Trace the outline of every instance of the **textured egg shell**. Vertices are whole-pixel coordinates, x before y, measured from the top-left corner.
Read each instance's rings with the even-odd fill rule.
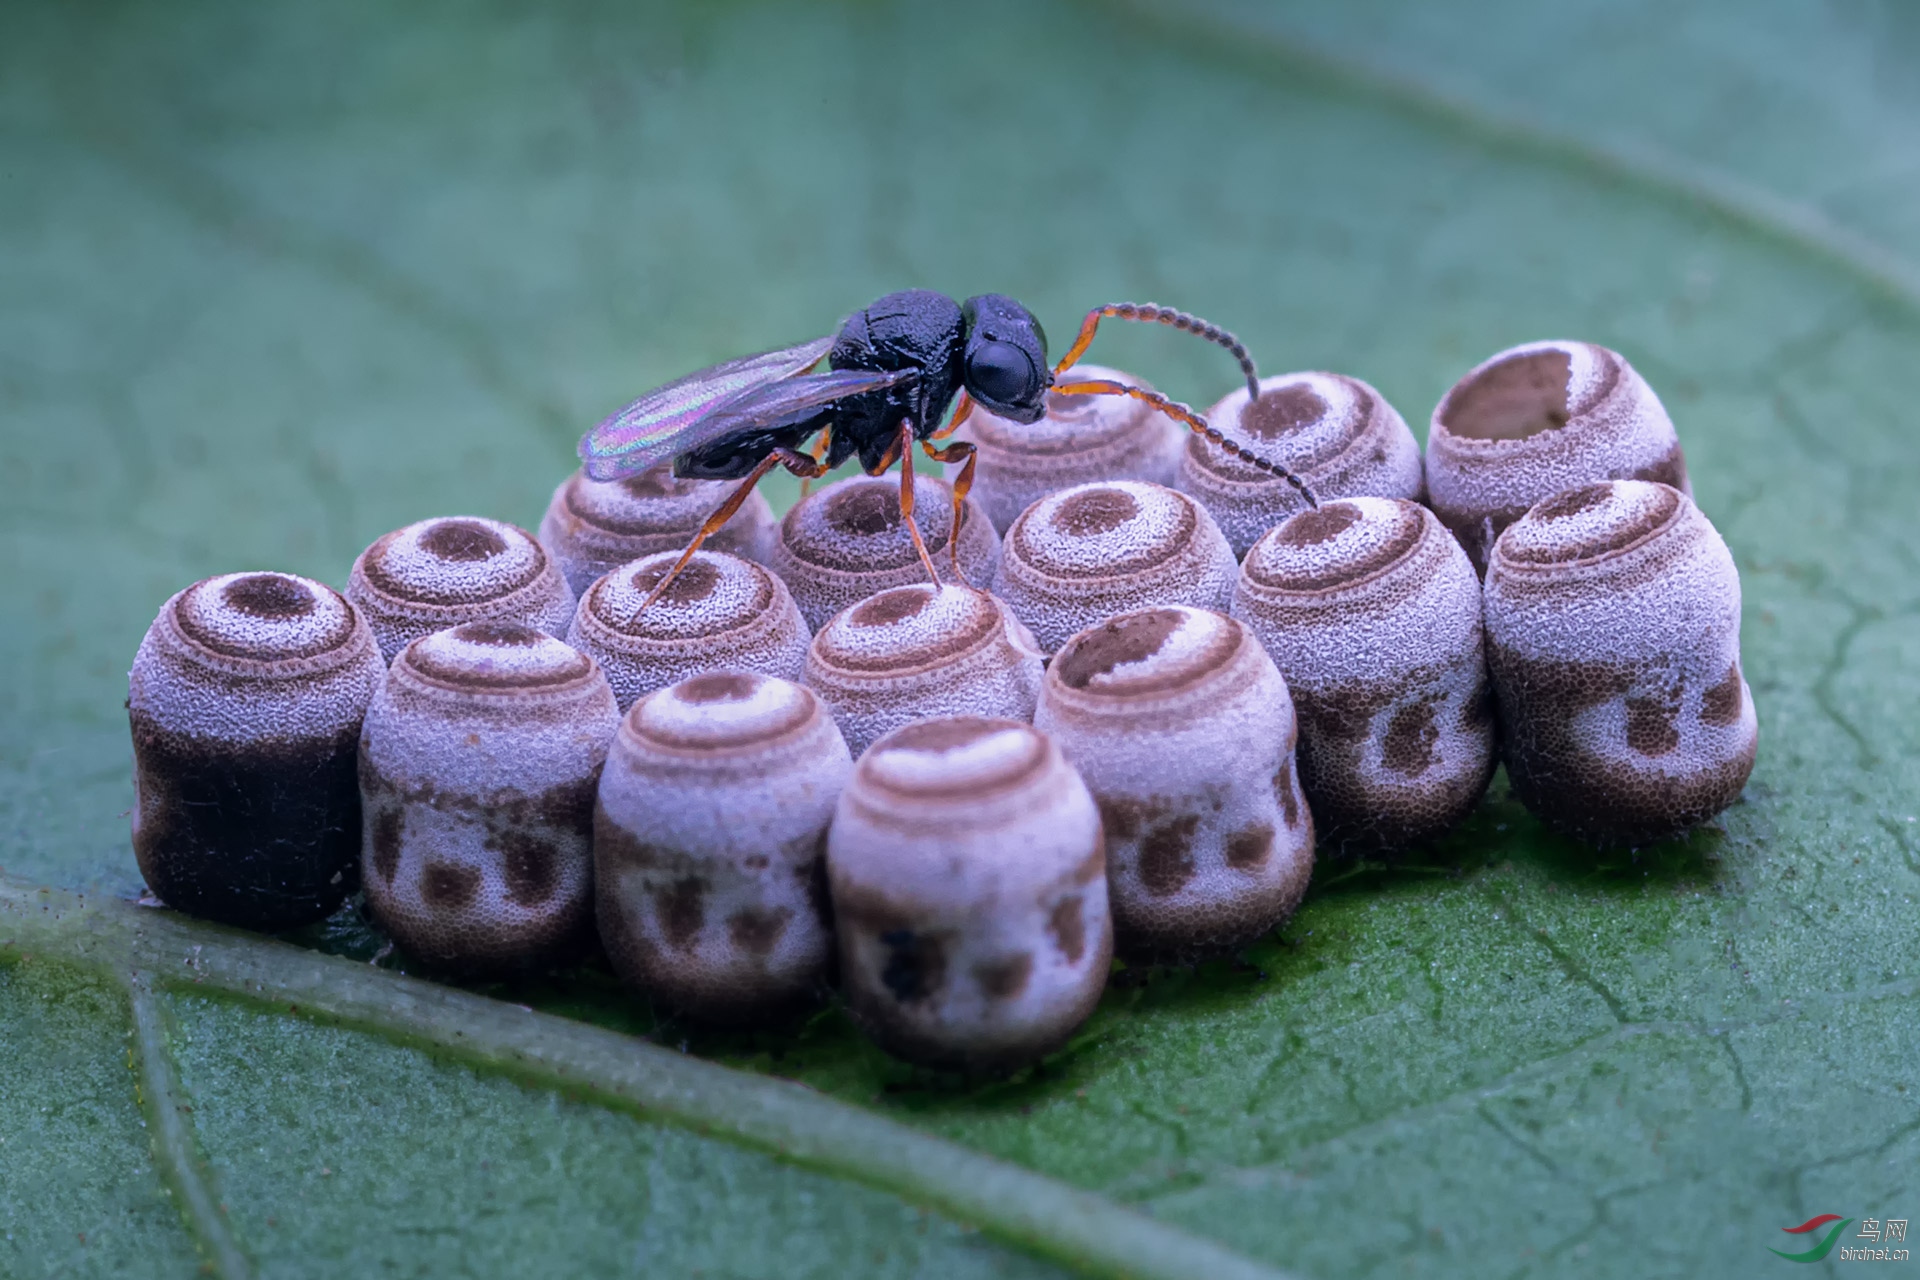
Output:
[[[1098,812],[1083,783],[1049,738],[1016,721],[961,717],[916,723],[883,737],[862,757],[839,801],[828,841],[828,863],[844,984],[853,1016],[891,1053],[928,1064],[988,1067],[1027,1062],[1061,1045],[1097,1004],[1110,962],[1112,939]]]
[[[384,535],[362,552],[353,565],[346,594],[366,620],[388,661],[414,639],[470,621],[494,620],[524,623],[558,637],[565,635],[574,607],[573,593],[543,546],[518,526],[481,517],[461,516],[424,520]]]
[[[806,660],[805,681],[827,705],[856,755],[887,732],[913,721],[953,715],[988,716],[1030,721],[1043,675],[1043,658],[1026,628],[994,597],[969,587],[921,584],[888,589],[833,617],[814,638]]]
[[[646,694],[702,672],[724,668],[748,670],[798,680],[805,663],[810,633],[784,582],[764,567],[734,556],[698,551],[660,597],[642,611],[642,603],[677,559],[679,552],[661,552],[625,565],[594,582],[581,598],[567,636],[568,642],[601,663],[623,712]]]
[[[602,940],[622,979],[696,1017],[739,1023],[813,997],[824,982],[832,950],[832,926],[825,895],[824,849],[828,824],[853,763],[838,730],[810,691],[783,680],[742,670],[708,673],[651,694],[628,712],[602,775],[596,826],[597,909]]]
[[[1174,606],[1143,610],[1114,618],[1073,636],[1050,663],[1035,726],[1054,737],[1095,796],[1105,831],[1109,892],[1118,942],[1124,953],[1191,957],[1244,944],[1266,933],[1290,916],[1307,888],[1314,859],[1314,824],[1299,792],[1294,765],[1296,725],[1286,683],[1267,654],[1239,622],[1206,610]]]
[[[1296,515],[1261,539],[1244,558],[1233,611],[1257,635],[1285,676],[1303,725],[1299,758],[1303,785],[1326,852],[1367,852],[1401,847],[1435,837],[1466,815],[1483,792],[1495,765],[1495,732],[1485,663],[1479,582],[1461,547],[1429,510],[1405,500],[1355,497]]]
[[[1238,568],[1234,553],[1210,515],[1193,499],[1164,486],[1138,481],[1115,481],[1081,485],[1048,495],[1025,510],[1009,530],[993,591],[1032,631],[1044,652],[1052,652],[1074,633],[1105,618],[1158,604],[1184,604],[1225,611]]]
[[[690,543],[704,520],[724,502],[738,482],[681,479],[673,475],[671,461],[620,481],[594,481],[578,470],[557,487],[539,526],[539,541],[547,548],[575,595],[582,595],[597,578],[629,562],[664,551],[680,551]],[[776,525],[768,500],[756,490],[721,530],[707,538],[703,548],[762,561]]]
[[[1433,410],[1425,460],[1429,504],[1483,573],[1490,550],[1499,533],[1536,503],[1563,490],[1608,478],[1659,481],[1691,494],[1683,454],[1672,423],[1657,395],[1620,354],[1590,343],[1548,340],[1512,348],[1487,359],[1455,384]]]
[[[900,512],[898,477],[892,474],[880,477],[854,476],[823,487],[789,510],[769,553],[768,564],[787,584],[809,627],[818,630],[835,614],[886,588],[927,580]],[[1000,557],[999,535],[972,500],[963,505],[958,551],[960,572],[966,583],[982,587],[991,582]],[[943,481],[923,476],[916,484],[915,522],[944,579],[951,578],[952,562],[946,549],[951,522],[951,491]]]
[[[1599,843],[1641,843],[1677,832],[1714,814],[1738,797],[1753,764],[1758,734],[1754,707],[1739,664],[1740,589],[1737,570],[1723,540],[1688,497],[1667,485],[1641,481],[1606,481],[1569,490],[1541,502],[1501,535],[1488,570],[1485,603],[1490,663],[1505,734],[1504,753],[1517,793],[1533,812],[1562,830]]]
[[[1046,494],[1081,483],[1112,479],[1135,479],[1173,486],[1187,428],[1138,401],[1122,396],[1048,394],[1046,415],[1032,425],[1011,421],[977,405],[954,438],[976,444],[975,476],[970,494],[1003,536],[1020,512]],[[1105,366],[1082,364],[1069,370],[1056,381],[1107,380],[1152,390],[1146,380]],[[946,464],[947,479],[953,482],[962,464]]]
[[[1424,476],[1420,449],[1403,418],[1372,385],[1336,372],[1297,372],[1261,379],[1261,399],[1251,403],[1244,387],[1232,391],[1205,412],[1209,424],[1256,453],[1284,465],[1307,483],[1320,501],[1360,495],[1423,499]],[[1177,484],[1212,513],[1238,558],[1268,530],[1307,507],[1306,500],[1286,481],[1234,457],[1195,433],[1185,443]]]

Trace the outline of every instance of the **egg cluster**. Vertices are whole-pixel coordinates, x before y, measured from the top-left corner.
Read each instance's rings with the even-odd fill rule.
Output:
[[[976,412],[963,430],[978,450],[977,483],[959,506],[941,481],[922,479],[913,518],[946,578],[928,584],[891,477],[858,477],[823,486],[777,521],[758,495],[653,596],[727,486],[654,471],[619,483],[574,476],[556,488],[538,534],[472,515],[425,520],[379,537],[353,564],[345,593],[287,573],[238,573],[201,581],[167,601],[140,646],[129,681],[136,773],[133,849],[151,889],[172,907],[236,925],[283,930],[323,918],[361,889],[369,917],[411,956],[441,971],[477,976],[555,962],[598,940],[617,975],[651,999],[699,1020],[750,1025],[838,992],[851,1016],[893,1054],[971,1070],[1021,1064],[1062,1045],[1098,1003],[1112,959],[1183,962],[1244,947],[1293,915],[1320,856],[1393,854],[1443,835],[1473,809],[1502,761],[1521,800],[1549,826],[1596,845],[1645,843],[1685,831],[1737,799],[1755,759],[1756,719],[1739,660],[1739,578],[1724,542],[1690,499],[1680,446],[1660,400],[1619,354],[1589,344],[1550,341],[1504,351],[1469,372],[1435,408],[1424,459],[1402,417],[1366,382],[1322,371],[1286,374],[1225,396],[1207,416],[1231,441],[1302,476],[1318,502],[1130,399],[1057,396],[1031,427]],[[1087,367],[1082,374],[1145,387],[1127,373]]]

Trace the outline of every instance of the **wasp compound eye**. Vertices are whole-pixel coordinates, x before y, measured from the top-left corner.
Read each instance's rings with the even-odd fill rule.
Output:
[[[152,891],[174,909],[224,923],[267,931],[295,927],[323,918],[356,888],[360,813],[353,763],[363,716],[385,666],[366,624],[343,597],[320,583],[281,573],[246,573],[207,579],[168,599],[143,640],[131,668],[129,696],[136,788],[131,834],[138,865]]]
[[[626,982],[692,1016],[719,1023],[744,1023],[812,999],[826,980],[833,944],[823,862],[827,828],[853,763],[841,735],[812,692],[786,681],[752,672],[728,670],[703,674],[651,694],[633,707],[621,725],[600,783],[595,833],[596,905],[600,935],[613,966]]]
[[[518,526],[477,516],[427,519],[382,536],[360,554],[352,568],[345,595],[363,615],[388,662],[414,639],[471,621],[494,620],[529,624],[557,638],[565,634],[574,610],[574,594],[541,544]]]
[[[728,554],[698,551],[663,593],[643,610],[642,606],[678,557],[670,550],[639,559],[595,581],[583,595],[567,637],[568,643],[597,659],[605,672],[623,713],[645,695],[697,674],[725,667],[798,680],[805,662],[810,633],[783,581],[762,566]]]
[[[1009,406],[1028,404],[1044,390],[1042,380],[1031,357],[1022,349],[1009,343],[989,341],[969,352],[966,365],[966,379],[969,389],[980,399],[990,404]]]
[[[578,470],[556,489],[538,529],[539,540],[557,563],[572,592],[582,596],[597,578],[634,560],[660,552],[681,550],[728,496],[731,486],[723,482],[674,477],[670,460],[632,477],[616,481],[594,481]],[[703,541],[707,549],[761,561],[776,520],[767,499],[756,490],[726,524]]]
[[[590,920],[592,818],[596,785],[619,716],[610,686],[593,660],[540,630],[517,623],[488,621],[448,629],[413,642],[396,657],[368,711],[360,747],[360,782],[365,821],[362,872],[370,915],[403,949],[436,966],[463,972],[497,971],[537,963],[573,942]]]

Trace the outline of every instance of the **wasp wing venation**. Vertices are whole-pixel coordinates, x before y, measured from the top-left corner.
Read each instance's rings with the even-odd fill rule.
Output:
[[[734,359],[692,373],[652,390],[600,423],[581,439],[578,451],[592,479],[616,479],[637,473],[705,441],[682,439],[720,410],[760,388],[796,377],[817,364],[829,351],[835,338],[831,335],[795,346]],[[702,434],[706,441],[723,432]]]

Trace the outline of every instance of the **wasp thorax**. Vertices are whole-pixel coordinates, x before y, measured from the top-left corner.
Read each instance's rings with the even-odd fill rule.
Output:
[[[812,692],[784,680],[746,671],[719,671],[697,676],[643,698],[624,719],[602,778],[595,840],[597,912],[601,938],[618,973],[637,988],[696,1017],[723,1022],[747,1022],[816,996],[824,985],[833,948],[824,859],[827,827],[852,765],[845,741]]]
[[[805,680],[828,706],[856,757],[883,734],[913,721],[953,715],[991,716],[1030,722],[1041,683],[1044,660],[1027,628],[989,594],[965,586],[921,584],[886,590],[833,617],[814,638],[806,659]]]
[[[678,558],[678,552],[662,552],[631,563],[597,580],[582,596],[567,637],[569,643],[599,661],[623,711],[647,694],[704,671],[733,667],[798,680],[806,659],[809,631],[784,583],[764,567],[732,556],[703,550],[695,554],[662,594],[643,610],[643,604]]]
[[[1425,461],[1430,506],[1466,549],[1477,569],[1484,573],[1491,548],[1501,531],[1541,500],[1569,488],[1614,477],[1658,481],[1690,493],[1684,458],[1673,426],[1657,395],[1620,354],[1588,342],[1552,341],[1511,348],[1476,367],[1450,389],[1433,412]]]
[[[519,623],[491,621],[466,624],[413,641],[395,658],[367,714],[360,750],[360,783],[364,809],[363,878],[369,912],[401,947],[433,965],[481,973],[528,965],[554,956],[577,938],[590,916],[592,815],[595,788],[619,715],[611,690],[594,660],[540,630]]]
[[[927,579],[901,514],[897,481],[888,477],[856,476],[827,485],[793,507],[784,518],[767,563],[785,580],[809,626],[817,630],[835,614],[884,589]],[[970,498],[963,506],[958,550],[960,574],[968,583],[984,587],[991,581],[1000,553],[998,534]],[[941,481],[924,477],[917,483],[915,523],[944,575],[952,569],[945,550],[952,525],[951,490]]]
[[[1121,615],[1071,637],[1051,661],[1036,719],[1080,772],[1098,804],[1106,837],[1108,882],[1117,940],[1124,954],[1189,958],[1249,943],[1290,917],[1307,887],[1313,863],[1314,822],[1300,794],[1295,772],[1295,718],[1286,683],[1259,644],[1240,623],[1212,611],[1171,605]]]
[[[389,663],[411,640],[470,621],[493,620],[525,623],[556,637],[565,635],[573,610],[574,595],[541,544],[518,526],[479,517],[447,517],[421,521],[382,536],[360,554],[353,565],[346,595],[363,614]]]
[[[1186,432],[1182,426],[1139,401],[1122,396],[1049,394],[1045,417],[1025,425],[976,407],[957,434],[976,445],[976,475],[970,495],[1002,534],[1028,505],[1050,493],[1081,483],[1117,479],[1135,479],[1173,485]],[[1105,380],[1152,390],[1146,380],[1102,366],[1082,364],[1059,376],[1058,381]],[[957,474],[960,464],[948,464],[949,481]]]
[[[1336,501],[1294,516],[1257,542],[1244,559],[1232,610],[1258,637],[1285,677],[1301,722],[1300,773],[1324,851],[1357,853],[1397,849],[1439,835],[1465,816],[1484,791],[1495,764],[1495,736],[1484,654],[1479,582],[1462,549],[1431,512],[1406,500],[1367,497]]]
[[[1539,503],[1500,536],[1488,568],[1484,597],[1490,662],[1504,733],[1504,756],[1516,790],[1529,809],[1556,828],[1595,843],[1638,844],[1675,834],[1723,809],[1738,797],[1755,761],[1756,715],[1739,663],[1740,585],[1733,559],[1717,532],[1686,495],[1658,482],[1609,481],[1568,490]]]
[[[1262,379],[1260,399],[1250,402],[1245,388],[1235,389],[1204,415],[1211,424],[1253,452],[1289,468],[1312,488],[1320,501],[1364,494],[1419,500],[1425,495],[1420,448],[1400,414],[1368,383],[1342,374],[1306,371]],[[1238,556],[1288,516],[1308,508],[1305,500],[1289,482],[1233,456],[1199,435],[1191,435],[1186,443],[1177,484],[1211,512]]]
[[[1151,605],[1178,604],[1225,610],[1238,566],[1231,548],[1210,515],[1190,497],[1160,485],[1139,481],[1113,481],[1081,485],[1046,496],[1022,513],[1009,530],[994,591],[1032,630],[1044,651],[1052,652],[1078,631],[1105,618]]]
[[[675,478],[669,462],[619,481],[595,481],[578,470],[556,488],[539,528],[539,537],[575,594],[582,596],[597,578],[634,560],[669,550],[677,552],[689,544],[705,519],[725,501],[734,486],[726,482]],[[763,559],[776,522],[767,499],[756,490],[723,528],[705,540],[705,548],[755,560]]]
[[[138,865],[153,893],[179,911],[259,930],[290,928],[325,917],[357,886],[360,807],[354,772],[355,743],[384,664],[366,624],[340,594],[315,581],[279,573],[248,573],[209,578],[171,597],[147,631],[130,671],[129,701],[137,787],[131,835]]]
[[[958,717],[911,724],[880,739],[863,755],[839,801],[828,839],[828,862],[844,986],[852,1013],[884,1048],[915,1062],[975,1068],[1016,1065],[1056,1049],[1095,1008],[1109,968],[1112,934],[1099,816],[1088,790],[1049,737],[1016,720]]]

